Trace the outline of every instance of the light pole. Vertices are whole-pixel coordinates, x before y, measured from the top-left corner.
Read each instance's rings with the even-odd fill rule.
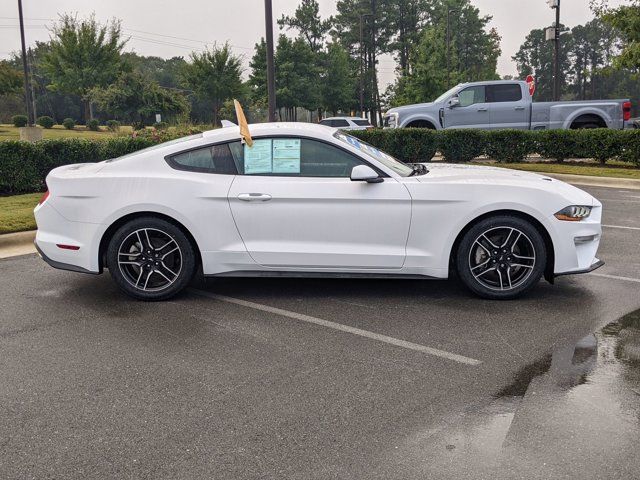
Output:
[[[363,32],[363,21],[364,17],[369,17],[373,14],[360,14],[359,16],[360,20],[359,27],[360,59],[360,79],[359,86],[360,114],[362,118],[365,118],[364,111],[364,82],[363,78],[364,72],[364,68],[363,61],[364,63]]]
[[[449,8],[447,9],[446,44],[446,52],[447,74],[447,91],[450,87],[450,82],[451,84],[450,77],[450,16],[452,12],[457,12],[457,10]]]
[[[560,36],[560,0],[547,0],[548,5],[552,8],[556,10],[556,19],[553,33],[554,49],[554,70],[553,93],[553,101],[560,101]]]
[[[273,39],[272,0],[265,0],[265,13],[266,35],[266,44],[267,50],[266,54],[267,58],[267,82],[268,104],[268,122],[276,122],[276,103],[275,80],[274,48]]]
[[[31,90],[26,47],[25,40],[23,16],[22,1],[18,0],[20,32],[21,36],[21,43],[23,66],[24,79],[25,97],[25,101],[28,119],[28,126],[34,126],[35,124],[31,100]]]

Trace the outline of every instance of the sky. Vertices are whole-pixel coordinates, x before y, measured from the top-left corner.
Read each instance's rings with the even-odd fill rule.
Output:
[[[204,48],[208,44],[229,41],[237,54],[243,55],[246,69],[253,52],[253,46],[265,33],[263,0],[130,0],[89,1],[84,0],[23,0],[27,44],[49,40],[49,27],[62,13],[75,13],[81,18],[95,12],[96,18],[102,21],[114,17],[122,20],[123,33],[130,38],[125,49],[144,55],[152,55],[168,58],[175,56],[188,56],[190,51]],[[498,63],[498,74],[503,75],[516,75],[516,67],[511,59],[531,29],[549,26],[555,20],[554,11],[548,7],[546,0],[471,0],[481,13],[493,17],[490,26],[496,27],[502,38],[502,53]],[[6,58],[20,47],[17,0],[0,0],[0,58]],[[570,27],[587,22],[593,17],[587,0],[562,0],[562,23]],[[386,55],[380,58],[379,75],[382,88],[394,79],[394,60]],[[274,20],[285,14],[292,14],[300,0],[273,0]],[[335,0],[319,0],[321,16],[325,17],[335,13]],[[623,4],[625,0],[609,0],[611,6]],[[276,23],[274,32],[279,31]]]

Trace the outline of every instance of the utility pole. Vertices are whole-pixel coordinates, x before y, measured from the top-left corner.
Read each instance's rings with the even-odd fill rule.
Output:
[[[360,63],[359,94],[360,114],[362,118],[366,118],[364,111],[364,44],[364,30],[363,21],[364,17],[368,17],[372,14],[360,14],[359,32],[360,54]]]
[[[553,101],[559,101],[561,88],[560,81],[560,47],[561,49],[560,40],[561,35],[560,24],[560,0],[546,0],[551,9],[556,9],[556,18],[554,27],[548,29],[547,36],[547,40],[551,40],[554,41],[554,68],[553,91]],[[549,34],[549,30],[551,31],[551,35]]]
[[[273,0],[265,0],[265,14],[267,57],[267,82],[268,104],[268,122],[276,122],[276,102],[275,79],[274,49],[273,34],[272,1]]]
[[[446,59],[447,67],[446,65],[447,71],[447,90],[451,88],[450,71],[450,42],[451,38],[450,31],[450,16],[452,12],[458,12],[454,9],[448,8],[447,11],[446,37]]]
[[[25,97],[25,105],[27,110],[28,122],[28,126],[34,126],[35,124],[31,100],[31,91],[26,46],[24,28],[22,4],[22,0],[18,0],[20,32],[21,36],[21,43],[23,66]]]

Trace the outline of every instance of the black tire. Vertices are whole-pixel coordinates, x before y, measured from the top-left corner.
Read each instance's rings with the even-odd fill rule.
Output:
[[[587,123],[583,124],[579,124],[576,128],[577,129],[590,129],[607,128],[602,126],[596,123]]]
[[[545,270],[547,255],[544,239],[536,227],[526,220],[515,216],[501,215],[481,220],[465,233],[458,247],[455,260],[457,274],[467,288],[482,298],[507,300],[521,296],[539,282]]]
[[[141,217],[132,220],[120,227],[111,238],[106,252],[106,263],[112,277],[119,288],[132,297],[148,301],[164,300],[173,296],[185,288],[191,281],[196,270],[196,257],[193,246],[183,231],[175,225],[165,220],[155,217]]]

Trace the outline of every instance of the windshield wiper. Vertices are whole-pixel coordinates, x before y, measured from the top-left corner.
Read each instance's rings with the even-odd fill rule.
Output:
[[[414,176],[418,176],[427,174],[429,171],[424,164],[420,164],[419,163],[415,164],[408,164],[412,169],[413,170],[409,176],[409,177]]]

